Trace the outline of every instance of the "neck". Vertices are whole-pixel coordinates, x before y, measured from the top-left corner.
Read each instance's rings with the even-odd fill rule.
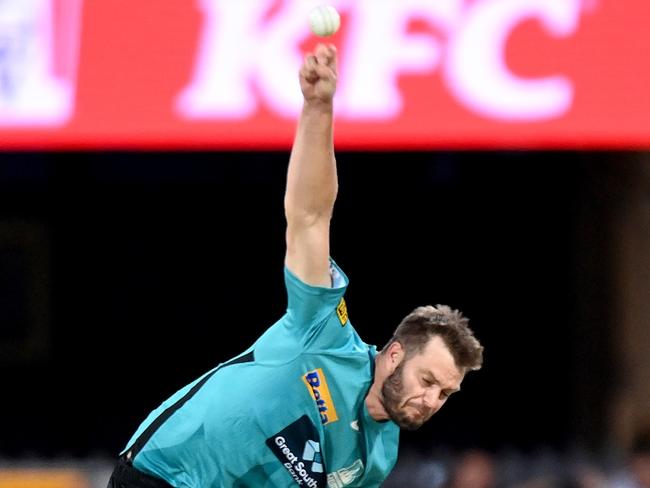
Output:
[[[381,389],[383,383],[383,379],[379,362],[379,354],[375,359],[375,377],[372,385],[366,397],[365,402],[369,415],[376,421],[388,420],[390,418],[383,405]]]

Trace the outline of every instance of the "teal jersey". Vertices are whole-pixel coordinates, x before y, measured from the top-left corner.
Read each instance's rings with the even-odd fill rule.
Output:
[[[301,486],[310,488],[377,487],[385,480],[397,460],[399,427],[391,421],[377,422],[369,416],[364,400],[373,381],[376,348],[363,342],[349,321],[343,296],[348,284],[347,276],[331,260],[332,288],[316,287],[306,284],[285,268],[285,280],[288,296],[288,307],[284,316],[267,330],[250,348],[233,360],[221,365],[177,392],[149,415],[128,443],[126,452],[153,421],[175,403],[176,409],[160,426],[135,456],[133,463],[136,468],[165,480],[176,488],[289,487]]]

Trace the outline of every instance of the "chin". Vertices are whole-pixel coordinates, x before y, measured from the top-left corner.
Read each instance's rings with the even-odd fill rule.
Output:
[[[404,414],[391,419],[401,428],[410,431],[414,431],[420,428],[424,424],[425,420],[423,419],[418,419]]]
[[[408,422],[403,422],[400,424],[398,424],[402,429],[410,431],[415,431],[419,429],[423,424],[423,422],[419,421],[406,421]]]

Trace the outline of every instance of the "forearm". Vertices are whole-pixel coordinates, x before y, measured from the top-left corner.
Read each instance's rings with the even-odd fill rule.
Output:
[[[285,201],[285,211],[288,220],[299,218],[300,219],[316,220],[331,216],[337,192],[337,178],[335,158],[333,143],[333,111],[332,102],[312,101],[305,101],[298,125],[289,163]]]
[[[337,179],[333,140],[333,101],[337,79],[335,47],[319,44],[313,53],[307,55],[299,73],[304,104],[297,127],[289,163],[285,201],[285,210],[287,221],[286,243],[287,249],[285,264],[302,282],[315,286],[331,287],[331,279],[329,268],[329,226],[337,190]]]

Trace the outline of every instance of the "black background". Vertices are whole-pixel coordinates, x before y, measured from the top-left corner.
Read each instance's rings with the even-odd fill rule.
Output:
[[[42,229],[47,237],[47,264],[37,270],[48,283],[49,310],[42,329],[44,347],[28,359],[6,358],[0,362],[3,390],[0,423],[0,457],[113,455],[121,449],[144,417],[166,397],[210,368],[244,350],[283,313],[286,302],[282,274],[284,247],[283,199],[288,153],[96,153],[6,153],[0,160],[0,218],[7,222],[29,222]],[[610,284],[608,212],[618,180],[617,153],[553,152],[357,153],[338,153],[340,188],[332,228],[332,255],[351,280],[346,297],[350,319],[365,341],[382,347],[401,318],[418,305],[445,303],[462,310],[485,347],[484,369],[467,376],[462,389],[420,432],[403,436],[405,443],[423,451],[439,445],[532,448],[543,444],[562,448],[576,441],[603,441],[604,405],[598,389],[615,375],[608,348]],[[2,341],[19,343],[36,326],[28,315],[31,287],[19,270],[8,271],[4,283]],[[5,249],[4,271],[17,260]]]

